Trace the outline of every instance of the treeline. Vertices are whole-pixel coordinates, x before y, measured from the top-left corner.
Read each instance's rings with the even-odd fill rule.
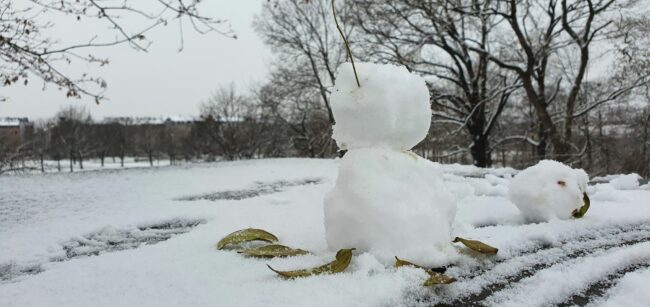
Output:
[[[335,147],[329,136],[327,121],[304,120],[294,123],[274,115],[268,108],[268,103],[263,89],[256,96],[239,94],[231,86],[219,88],[200,108],[198,117],[189,119],[124,117],[118,118],[108,118],[101,121],[94,120],[85,107],[71,105],[62,109],[51,119],[37,124],[28,134],[21,145],[10,147],[0,134],[0,173],[30,170],[46,171],[46,161],[55,161],[58,171],[71,171],[84,168],[84,161],[91,159],[99,160],[102,167],[106,158],[117,160],[123,167],[126,156],[148,161],[153,167],[156,160],[163,159],[173,165],[180,161],[204,161],[231,160],[276,157],[331,157],[335,151]],[[308,135],[312,131],[318,131],[320,136]]]

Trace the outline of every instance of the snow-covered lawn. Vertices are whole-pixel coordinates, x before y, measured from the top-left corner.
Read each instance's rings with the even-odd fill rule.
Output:
[[[339,162],[331,160],[274,159],[152,168],[0,177],[0,306],[322,306],[463,305],[524,306],[567,305],[648,306],[648,292],[644,290],[650,282],[650,189],[648,185],[637,187],[628,179],[588,186],[592,207],[583,219],[524,225],[518,210],[507,198],[509,180],[516,171],[509,169],[480,170],[469,166],[443,165],[445,183],[451,192],[462,198],[453,227],[453,235],[480,240],[499,248],[499,254],[490,257],[462,251],[448,266],[446,274],[459,280],[454,284],[429,288],[420,286],[428,275],[418,269],[386,267],[369,254],[357,254],[345,273],[285,281],[267,268],[266,264],[282,270],[316,266],[332,260],[335,253],[327,250],[323,220],[323,201],[325,193],[333,187]],[[311,251],[313,255],[267,260],[245,258],[233,251],[218,251],[213,247],[219,239],[233,231],[249,227],[264,228],[278,236],[283,244]]]

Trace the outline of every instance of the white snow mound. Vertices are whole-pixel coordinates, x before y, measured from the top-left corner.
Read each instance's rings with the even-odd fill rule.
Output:
[[[639,183],[640,176],[635,173],[630,174],[621,175],[610,181],[611,187],[612,185],[615,189],[622,190],[631,190],[638,189],[640,184]]]
[[[403,67],[387,64],[356,63],[356,67],[361,86],[357,86],[351,64],[345,63],[338,67],[336,83],[331,94],[331,106],[336,123],[333,128],[333,137],[341,149],[349,149],[379,146],[400,150],[409,150],[425,138],[430,127],[431,118],[430,99],[429,92],[424,80],[420,76],[410,73]]]
[[[379,148],[349,150],[341,161],[335,188],[326,195],[324,207],[326,238],[330,249],[353,248],[368,252],[385,264],[393,263],[395,256],[426,265],[440,265],[445,263],[445,247],[451,247],[451,227],[456,211],[455,201],[442,182],[442,173],[438,165],[412,153]]]
[[[511,181],[509,187],[509,198],[519,209],[521,213],[527,220],[537,222],[548,221],[555,218],[560,219],[568,219],[572,217],[573,210],[580,208],[583,204],[583,194],[587,189],[588,176],[583,169],[574,169],[562,163],[551,160],[542,160],[537,164],[518,173]]]

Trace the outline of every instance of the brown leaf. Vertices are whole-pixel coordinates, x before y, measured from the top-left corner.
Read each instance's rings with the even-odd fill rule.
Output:
[[[353,248],[351,249],[342,249],[337,252],[335,260],[329,263],[315,268],[298,270],[290,271],[279,271],[272,268],[271,266],[267,265],[270,269],[281,276],[285,278],[290,278],[305,277],[314,275],[338,273],[344,271],[349,265],[351,261],[352,257],[352,251],[356,249]]]
[[[278,238],[274,235],[264,230],[260,229],[249,228],[236,231],[228,235],[222,239],[217,243],[217,249],[222,249],[228,245],[237,245],[245,242],[256,241],[263,241],[271,243],[278,243]]]
[[[471,240],[458,237],[456,237],[453,241],[453,243],[457,243],[459,242],[466,246],[467,247],[475,251],[485,254],[496,254],[498,251],[498,249],[477,240]]]
[[[262,258],[287,257],[291,256],[295,256],[308,254],[310,253],[306,251],[301,249],[294,249],[283,245],[275,244],[264,246],[256,248],[248,249],[242,251],[237,252],[246,256]]]

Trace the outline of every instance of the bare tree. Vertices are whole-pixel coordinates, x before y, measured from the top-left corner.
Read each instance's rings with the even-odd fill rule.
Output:
[[[485,13],[496,1],[467,1],[451,0],[417,1],[413,0],[385,1],[355,0],[352,5],[356,14],[355,22],[362,33],[359,43],[367,51],[367,57],[372,60],[393,62],[405,66],[410,70],[426,77],[432,93],[432,106],[434,113],[434,123],[457,125],[451,132],[456,134],[463,129],[469,134],[470,143],[467,147],[472,155],[475,165],[482,167],[491,165],[491,149],[489,139],[498,119],[512,92],[517,88],[516,79],[498,71],[498,67],[493,67],[484,53],[475,51],[470,47],[477,46],[485,50],[489,49],[497,22],[495,17]],[[455,153],[461,153],[467,150],[461,149]]]
[[[648,82],[648,74],[641,76],[634,82],[592,102],[588,102],[578,110],[578,100],[587,71],[591,63],[593,43],[615,30],[613,11],[620,9],[630,1],[598,0],[561,1],[553,0],[501,0],[484,13],[498,16],[505,25],[502,30],[500,45],[492,49],[486,49],[477,44],[471,46],[471,50],[485,54],[495,64],[516,74],[520,79],[528,101],[534,107],[540,126],[538,137],[538,157],[545,157],[547,145],[552,146],[552,158],[566,162],[580,152],[572,142],[572,133],[575,119],[602,103],[614,100],[630,89]]]
[[[255,142],[258,136],[250,132],[256,118],[255,107],[250,99],[237,93],[233,84],[229,86],[220,88],[205,102],[200,106],[200,113],[207,131],[206,136],[215,146],[218,153],[229,160],[251,157]]]
[[[317,93],[326,111],[329,122],[333,124],[334,120],[329,101],[329,89],[335,82],[335,70],[345,59],[346,54],[335,26],[332,14],[330,0],[305,1],[301,0],[287,0],[264,3],[261,15],[255,19],[254,26],[256,30],[276,54],[276,66],[290,65],[297,78],[305,78],[305,86]],[[348,19],[349,13],[342,7],[337,15],[344,20]],[[351,29],[346,30],[347,34],[351,33]],[[292,63],[301,63],[293,66]]]
[[[289,140],[297,155],[313,157],[323,157],[330,156],[334,153],[331,135],[331,122],[324,106],[319,100],[317,93],[309,88],[309,76],[302,75],[300,69],[293,69],[301,63],[288,63],[283,66],[276,66],[271,72],[270,81],[258,89],[257,98],[264,113],[272,115],[276,122],[283,125],[288,131]]]
[[[17,152],[9,149],[8,142],[4,136],[0,135],[0,174],[7,172],[16,171],[15,165],[16,159],[17,161],[18,156]]]
[[[33,136],[31,138],[30,145],[29,145],[31,153],[33,157],[38,159],[39,164],[41,172],[45,173],[45,158],[50,146],[49,138],[50,136],[50,132],[48,129],[48,122],[39,122],[34,128]]]
[[[65,90],[67,97],[79,97],[83,94],[91,97],[98,103],[104,98],[102,93],[107,84],[102,78],[85,74],[78,76],[70,76],[61,65],[75,61],[80,61],[102,65],[109,64],[109,59],[97,57],[86,52],[95,48],[122,45],[127,45],[137,51],[146,52],[152,43],[147,37],[151,30],[173,24],[177,24],[181,31],[180,43],[182,48],[184,25],[201,34],[215,32],[231,37],[235,36],[225,21],[202,14],[199,9],[201,1],[192,0],[21,0],[0,0],[0,81],[5,87],[17,83],[27,83],[30,77],[35,77]],[[52,30],[60,28],[62,24],[53,22],[57,19],[75,19],[80,25],[91,24],[105,24],[109,29],[105,35],[97,35],[86,40],[63,44],[59,42],[58,38],[49,36]]]
[[[91,141],[92,135],[89,128],[92,123],[92,119],[86,108],[77,106],[70,105],[61,109],[55,117],[56,125],[53,130],[52,138],[57,139],[59,145],[64,147],[68,155],[70,165],[69,166],[70,172],[74,171],[75,160],[79,162],[79,167],[83,170],[83,161],[85,156],[91,149]]]

